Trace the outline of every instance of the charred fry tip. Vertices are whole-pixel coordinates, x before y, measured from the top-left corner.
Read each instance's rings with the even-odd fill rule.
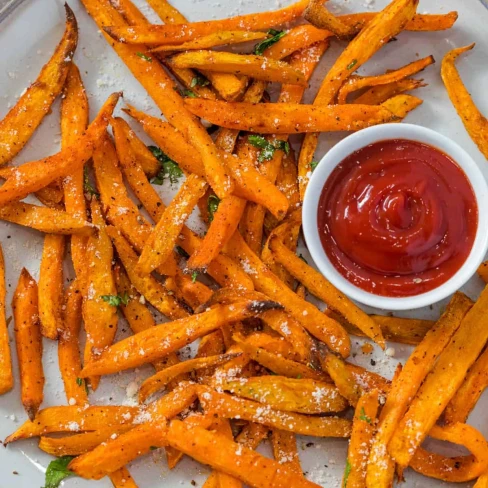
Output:
[[[120,40],[117,35],[114,34],[112,26],[102,26],[103,30],[112,38],[118,42],[125,43],[125,41],[124,40]]]
[[[247,306],[248,310],[253,313],[263,313],[269,310],[278,309],[284,309],[284,307],[279,303],[271,300],[267,301],[263,301],[253,300]]]
[[[64,5],[66,16],[67,23],[71,23],[74,24],[74,27],[77,28],[77,21],[73,11],[67,2],[65,2]]]

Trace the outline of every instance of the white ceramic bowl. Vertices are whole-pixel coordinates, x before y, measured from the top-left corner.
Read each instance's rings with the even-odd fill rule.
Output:
[[[420,126],[400,123],[374,126],[350,135],[333,147],[322,159],[312,175],[307,188],[303,208],[303,229],[306,242],[310,253],[318,268],[327,279],[341,291],[351,298],[369,306],[387,310],[405,310],[423,307],[437,302],[454,293],[472,277],[481,263],[488,249],[488,219],[483,216],[488,206],[488,187],[485,179],[474,160],[456,143],[444,136],[430,129]],[[343,277],[331,263],[322,246],[317,224],[317,213],[320,196],[324,185],[335,167],[352,153],[370,144],[389,139],[405,139],[424,143],[437,148],[452,158],[465,173],[473,188],[479,212],[478,227],[471,253],[460,269],[447,281],[435,289],[418,295],[407,297],[389,297],[372,294],[356,286]]]

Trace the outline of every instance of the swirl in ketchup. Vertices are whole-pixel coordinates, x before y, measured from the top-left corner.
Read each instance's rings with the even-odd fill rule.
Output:
[[[438,149],[422,143],[408,140],[386,140],[369,145],[355,152],[342,161],[332,173],[325,184],[319,201],[318,226],[322,244],[331,262],[341,274],[358,287],[378,295],[394,297],[403,297],[417,295],[436,288],[455,274],[467,259],[474,242],[478,221],[478,211],[474,192],[465,174],[455,162]]]

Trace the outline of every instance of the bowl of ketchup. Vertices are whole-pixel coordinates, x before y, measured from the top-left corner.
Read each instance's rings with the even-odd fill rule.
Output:
[[[386,124],[369,128],[350,135],[331,149],[318,164],[309,181],[303,206],[303,229],[308,248],[318,268],[329,281],[349,297],[367,305],[390,310],[406,310],[430,305],[452,294],[471,278],[482,261],[488,249],[488,218],[483,217],[488,205],[488,187],[484,177],[474,160],[456,143],[433,130],[410,124]]]

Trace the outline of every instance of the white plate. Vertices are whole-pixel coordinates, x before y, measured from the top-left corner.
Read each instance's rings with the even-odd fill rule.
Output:
[[[460,143],[479,164],[486,178],[488,174],[488,164],[466,133],[447,96],[439,75],[440,61],[447,50],[476,41],[477,48],[457,61],[460,71],[481,110],[488,114],[488,99],[485,95],[487,76],[486,64],[488,12],[479,1],[460,2],[453,0],[422,0],[418,12],[442,13],[459,9],[460,18],[452,30],[438,33],[401,33],[399,41],[388,44],[359,72],[373,74],[401,66],[417,58],[433,54],[438,63],[421,74],[429,86],[416,92],[425,102],[408,117],[408,121],[433,128]],[[2,25],[0,32],[0,117],[4,115],[28,83],[34,79],[63,33],[64,11],[61,0],[30,0],[23,3]],[[123,89],[126,100],[154,115],[159,115],[159,111],[106,43],[78,0],[69,0],[80,24],[80,40],[75,59],[80,68],[90,99],[90,109],[92,117],[110,92]],[[0,488],[30,488],[43,486],[45,468],[52,458],[38,449],[36,440],[26,440],[0,450]],[[345,461],[347,441],[332,439],[300,438],[298,442],[304,471],[310,479],[329,488],[339,488]],[[131,464],[130,470],[140,488],[190,486],[191,479],[201,486],[210,470],[186,458],[172,473],[167,468],[163,452],[155,452]],[[0,227],[0,237],[6,257],[9,301],[23,265],[37,278],[43,241],[39,233],[3,223]],[[193,21],[278,8],[292,1],[247,0],[172,0]],[[57,152],[59,145],[59,105],[55,103],[53,110],[17,159],[19,163]],[[139,382],[148,374],[148,370],[141,369],[135,372],[103,379],[99,390],[89,400],[98,403],[129,403],[134,401],[126,396],[126,387],[133,381]],[[0,398],[0,438],[4,438],[22,424],[26,416],[20,404],[16,352],[13,356],[16,379],[15,390]],[[55,345],[45,340],[44,364],[47,380],[43,407],[66,403],[57,365],[57,354]],[[353,339],[354,361],[390,377],[398,361],[405,361],[410,351],[410,347],[395,345],[395,358],[389,358],[376,348],[372,356],[362,355],[360,348],[361,341]],[[341,49],[341,43],[334,42],[317,72],[305,101],[310,102],[322,77]],[[377,0],[371,4],[362,0],[336,1],[338,11],[380,10],[387,0]],[[488,396],[484,395],[468,421],[488,435],[487,411]],[[404,487],[440,487],[446,484],[422,477],[408,470]],[[107,479],[92,483],[73,477],[64,483],[68,487],[112,486]],[[409,315],[425,318],[436,318],[445,304],[441,303]],[[329,134],[322,137],[317,157],[319,157],[344,134]],[[475,299],[481,288],[481,281],[475,276],[463,291]],[[164,201],[169,201],[174,190],[162,187]],[[143,12],[155,20],[154,14],[139,0]],[[445,453],[457,452],[455,448],[438,446]],[[265,444],[259,451],[269,455],[269,447]],[[377,362],[374,368],[370,365],[371,358]]]

